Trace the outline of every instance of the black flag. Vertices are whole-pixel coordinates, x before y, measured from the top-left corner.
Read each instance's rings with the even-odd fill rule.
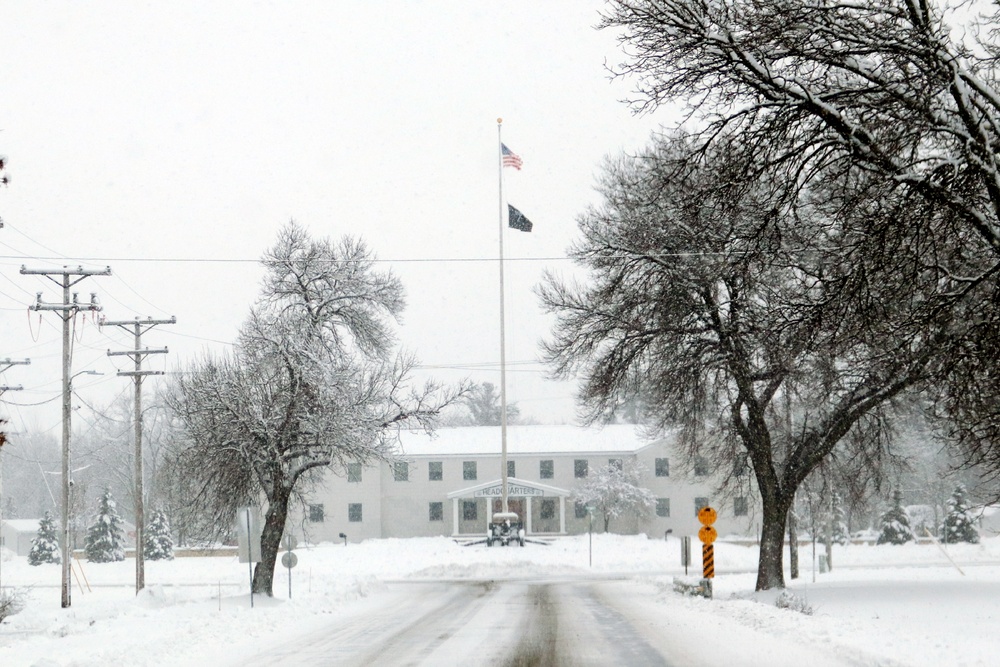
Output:
[[[509,227],[515,229],[525,232],[532,232],[533,223],[524,216],[519,210],[508,204],[509,214]]]

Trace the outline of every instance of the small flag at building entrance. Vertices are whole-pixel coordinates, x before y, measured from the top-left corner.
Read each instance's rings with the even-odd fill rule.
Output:
[[[520,156],[513,152],[505,145],[501,143],[502,161],[502,165],[505,167],[512,167],[518,170],[521,170],[523,162]]]
[[[524,216],[519,210],[508,204],[509,216],[509,220],[508,227],[525,232],[532,232],[533,223]]]

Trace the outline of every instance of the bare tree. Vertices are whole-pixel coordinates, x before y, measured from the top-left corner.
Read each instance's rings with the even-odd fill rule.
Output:
[[[394,341],[390,324],[404,306],[402,285],[392,273],[377,271],[372,254],[361,241],[345,238],[337,244],[312,238],[294,222],[285,227],[263,260],[267,272],[260,298],[240,332],[238,343],[230,356],[205,359],[179,380],[175,408],[188,436],[182,455],[183,468],[199,480],[194,504],[212,513],[216,525],[230,522],[238,505],[264,498],[267,504],[261,541],[261,560],[254,572],[253,591],[271,595],[275,562],[291,501],[298,490],[324,468],[388,458],[393,453],[395,431],[402,426],[431,428],[442,406],[455,399],[461,391],[444,392],[433,382],[412,390],[407,383],[414,362],[411,356],[392,352]]]
[[[879,188],[862,189],[834,178],[824,188],[843,191],[837,200],[819,186],[806,190],[747,177],[750,157],[738,136],[706,146],[685,136],[666,136],[641,155],[609,164],[601,188],[605,203],[586,212],[579,220],[582,237],[570,254],[591,271],[590,285],[567,284],[550,274],[540,289],[543,304],[559,318],[544,353],[559,377],[582,377],[579,395],[590,421],[608,421],[629,398],[643,397],[643,423],[655,434],[681,426],[681,442],[691,455],[726,463],[724,485],[746,484],[742,461],[748,461],[762,501],[761,552],[757,585],[759,589],[783,587],[782,560],[783,532],[796,489],[827,458],[835,455],[849,468],[877,476],[889,451],[893,405],[932,377],[936,353],[964,327],[960,308],[976,302],[965,293],[953,296],[950,284],[924,265],[925,248],[891,236],[872,238],[868,231],[898,229],[897,218],[913,209]],[[908,222],[923,229],[927,248],[943,251],[941,227],[914,215]],[[885,252],[885,239],[893,239],[892,252]]]
[[[501,412],[500,397],[495,385],[489,382],[472,385],[462,402],[468,410],[471,424],[475,426],[499,426],[501,422]],[[515,423],[520,415],[519,407],[514,403],[508,403],[507,408],[507,423]]]
[[[51,474],[59,469],[59,443],[51,434],[35,430],[18,434],[15,439],[8,440],[3,450],[3,497],[5,518],[40,518],[46,510],[57,511],[58,505],[55,496],[59,478]]]
[[[830,182],[851,182],[879,189],[885,198],[904,203],[911,213],[897,217],[896,223],[863,232],[875,241],[883,234],[920,245],[927,220],[943,226],[953,248],[948,253],[925,247],[920,260],[942,280],[942,292],[975,296],[980,306],[968,313],[970,327],[942,349],[932,411],[945,435],[961,446],[969,463],[987,467],[994,481],[1000,476],[1000,372],[994,361],[1000,333],[998,274],[1000,266],[1000,97],[996,65],[998,53],[995,4],[966,3],[950,16],[968,17],[961,33],[943,20],[943,3],[932,0],[879,0],[865,3],[783,0],[612,0],[601,25],[620,30],[626,58],[616,71],[636,82],[635,108],[648,111],[666,103],[683,102],[702,126],[705,143],[738,133],[753,160],[748,171],[806,189]],[[992,15],[972,19],[977,8]],[[893,252],[892,243],[884,243],[883,252]]]

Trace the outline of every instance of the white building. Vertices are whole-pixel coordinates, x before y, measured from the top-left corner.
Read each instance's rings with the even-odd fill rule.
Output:
[[[307,508],[293,520],[293,532],[310,542],[337,541],[343,533],[350,542],[373,538],[429,536],[484,536],[493,512],[501,510],[501,436],[499,426],[439,429],[433,437],[419,431],[401,434],[401,452],[395,461],[366,467],[352,463],[344,475],[327,474],[325,481],[307,494]],[[521,516],[529,537],[587,533],[589,525],[588,513],[569,498],[576,484],[597,469],[614,461],[636,460],[648,470],[641,484],[657,498],[656,509],[647,518],[625,517],[612,520],[608,530],[618,533],[641,533],[660,538],[669,530],[676,535],[694,535],[698,531],[697,509],[710,504],[720,513],[715,525],[720,535],[757,536],[758,530],[750,498],[740,497],[721,502],[712,498],[713,481],[709,470],[700,468],[689,474],[682,471],[679,458],[668,440],[651,442],[640,439],[632,425],[617,425],[595,428],[520,425],[507,427],[509,508]],[[604,528],[602,522],[594,516],[594,531]]]
[[[19,556],[27,556],[31,549],[32,541],[37,535],[39,524],[39,519],[5,519],[0,522],[0,546],[10,550]]]

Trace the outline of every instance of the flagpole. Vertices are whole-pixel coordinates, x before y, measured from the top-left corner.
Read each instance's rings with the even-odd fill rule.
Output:
[[[497,118],[498,132],[498,151],[499,231],[498,235],[499,244],[500,336],[500,363],[501,437],[502,511],[505,515],[509,511],[508,498],[507,432],[506,373],[504,289],[504,248],[503,244],[504,232],[503,164],[503,152],[501,132],[502,118]]]

